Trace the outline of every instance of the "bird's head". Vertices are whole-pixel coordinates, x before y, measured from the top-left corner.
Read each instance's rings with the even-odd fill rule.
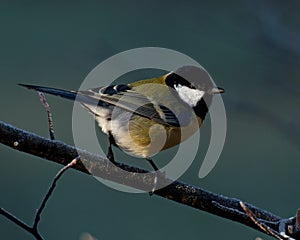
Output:
[[[200,67],[192,66],[184,66],[174,71],[176,72],[171,72],[166,76],[165,81],[167,85],[175,90],[181,100],[193,108],[196,114],[203,119],[205,116],[212,101],[213,94],[223,93],[224,89],[214,86],[212,80],[210,76],[206,70]]]

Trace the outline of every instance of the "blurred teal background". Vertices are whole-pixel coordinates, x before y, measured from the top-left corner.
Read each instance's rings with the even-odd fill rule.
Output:
[[[212,172],[204,179],[198,179],[198,173],[208,140],[204,140],[196,160],[181,180],[227,196],[239,198],[284,217],[289,217],[295,214],[300,202],[299,186],[300,152],[299,147],[300,139],[299,112],[300,94],[300,14],[300,3],[296,1],[181,1],[123,1],[51,1],[0,1],[0,78],[1,83],[0,120],[44,136],[48,136],[46,114],[38,99],[37,95],[16,85],[21,82],[76,90],[84,78],[98,63],[115,54],[132,48],[150,46],[170,48],[189,55],[205,67],[218,85],[226,89],[227,93],[223,95],[227,113],[228,125],[225,147],[218,163]],[[239,224],[147,194],[128,194],[109,189],[90,176],[71,170],[66,173],[60,181],[42,216],[40,231],[46,239],[78,239],[86,231],[98,239],[234,239],[254,239],[259,236],[266,240],[271,238]],[[1,146],[0,191],[0,205],[28,223],[32,222],[35,211],[55,174],[62,166]],[[71,127],[72,103],[55,97],[47,97],[52,109],[57,139],[73,144]],[[0,239],[33,239],[29,234],[0,216]],[[204,139],[209,133],[209,120],[200,129]]]

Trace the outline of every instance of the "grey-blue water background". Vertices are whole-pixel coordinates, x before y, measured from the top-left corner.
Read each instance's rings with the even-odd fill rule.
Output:
[[[229,196],[239,198],[285,217],[293,215],[300,204],[299,184],[300,154],[299,147],[300,139],[299,112],[300,92],[300,14],[300,5],[298,1],[183,1],[179,3],[172,1],[54,1],[0,1],[0,97],[0,120],[44,136],[48,136],[46,114],[35,93],[20,87],[16,83],[30,83],[69,89],[77,89],[84,78],[97,64],[118,52],[138,47],[151,46],[171,48],[189,55],[203,65],[219,85],[226,89],[224,97],[228,120],[228,132],[224,150],[216,167],[205,179],[198,179],[198,172],[208,141],[203,139],[203,148],[199,149],[198,159],[180,180]],[[147,194],[126,194],[108,188],[89,176],[75,171],[68,171],[60,181],[42,216],[40,230],[46,239],[79,239],[82,233],[87,232],[99,239],[238,239],[270,238],[244,226]],[[39,204],[52,178],[61,166],[10,149],[1,145],[0,192],[0,207],[4,207],[28,223],[32,222],[35,209]],[[59,98],[48,97],[53,113],[57,139],[73,144],[71,127],[72,103]],[[33,239],[27,233],[0,216],[0,239]],[[201,130],[205,139],[209,132],[209,124],[205,123]],[[169,156],[164,153],[158,159]],[[131,164],[139,164],[138,160]]]

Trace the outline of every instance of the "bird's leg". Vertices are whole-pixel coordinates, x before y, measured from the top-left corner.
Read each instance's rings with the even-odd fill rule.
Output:
[[[151,158],[146,158],[146,159],[151,165],[155,171],[158,171],[159,169]]]
[[[111,133],[112,132],[109,132],[108,137],[109,144],[108,146],[108,150],[107,157],[110,162],[115,163],[114,155],[112,149],[112,145],[115,144],[115,141]]]

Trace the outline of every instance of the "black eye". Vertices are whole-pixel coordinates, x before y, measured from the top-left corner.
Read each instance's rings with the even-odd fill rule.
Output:
[[[178,86],[179,85],[188,87],[192,89],[196,89],[194,85],[193,85],[184,78],[180,76],[175,73],[172,73],[168,75],[165,80],[166,84],[170,87],[174,88],[174,86]]]

